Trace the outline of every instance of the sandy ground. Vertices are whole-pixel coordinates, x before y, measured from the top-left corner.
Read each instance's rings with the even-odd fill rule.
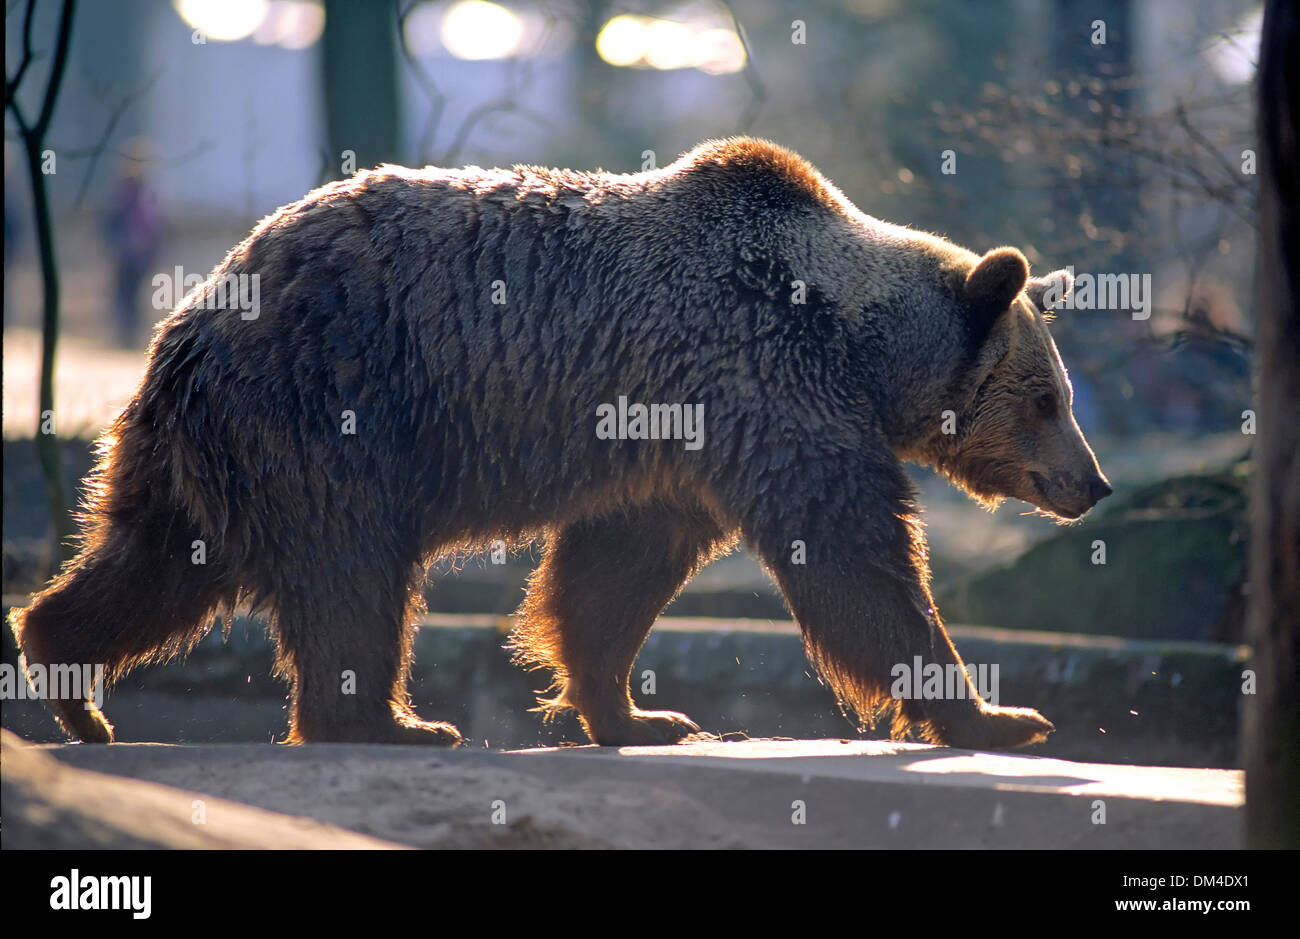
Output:
[[[156,848],[369,849],[402,847],[307,818],[280,814],[168,786],[67,767],[38,748],[22,746],[6,733],[2,752],[5,817],[4,848]]]
[[[106,846],[115,837],[186,846],[226,847],[286,838],[285,846],[344,846],[348,837],[368,839],[348,846],[408,845],[413,847],[840,848],[1220,848],[1237,846],[1243,782],[1239,771],[1119,766],[947,749],[886,741],[770,740],[704,742],[657,748],[566,748],[506,752],[357,745],[319,745],[295,748],[260,745],[27,747],[8,733],[3,737],[5,847],[38,847],[44,838],[91,838]],[[207,809],[202,823],[192,821],[196,799]]]

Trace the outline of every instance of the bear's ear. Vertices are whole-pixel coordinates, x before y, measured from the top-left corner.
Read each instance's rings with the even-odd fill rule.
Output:
[[[1052,311],[1065,301],[1073,289],[1074,281],[1073,273],[1065,268],[1039,277],[1030,279],[1026,287],[1026,294],[1033,304],[1042,312]]]
[[[964,299],[969,304],[972,335],[980,341],[986,336],[999,316],[1006,311],[1025,287],[1028,276],[1028,263],[1021,252],[1013,248],[1005,247],[991,250],[983,256],[967,276],[963,288]]]

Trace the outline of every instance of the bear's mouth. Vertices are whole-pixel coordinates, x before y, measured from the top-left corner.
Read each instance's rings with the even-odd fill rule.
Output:
[[[1088,510],[1063,506],[1054,496],[1054,492],[1058,489],[1046,476],[1032,470],[1029,474],[1035,488],[1042,501],[1039,503],[1035,503],[1038,507],[1066,520],[1074,520],[1079,518]]]

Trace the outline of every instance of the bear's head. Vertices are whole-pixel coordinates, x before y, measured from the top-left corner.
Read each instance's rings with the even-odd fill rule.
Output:
[[[958,379],[958,393],[962,406],[954,433],[940,436],[936,464],[954,482],[990,506],[1007,496],[1024,501],[1059,519],[1076,520],[1112,491],[1072,414],[1072,386],[1047,327],[1047,308],[1066,297],[1074,284],[1066,270],[1031,279],[1026,258],[1012,247],[989,251],[972,266],[956,272],[952,288],[962,306],[967,328],[967,361]]]

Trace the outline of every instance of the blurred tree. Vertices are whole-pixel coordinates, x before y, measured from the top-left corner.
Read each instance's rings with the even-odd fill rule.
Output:
[[[1083,9],[1072,0],[1057,0],[1052,12],[1053,63],[1057,74],[1068,76],[1067,94],[1077,88],[1088,103],[1077,111],[1086,139],[1104,140],[1108,115],[1131,113],[1135,102],[1132,60],[1135,44],[1129,0],[1098,0]],[[1137,250],[1138,240],[1124,237],[1134,230],[1136,207],[1131,193],[1142,181],[1133,153],[1126,147],[1089,147],[1091,157],[1100,164],[1094,171],[1082,175],[1071,184],[1053,186],[1053,218],[1069,221],[1080,220],[1084,229],[1096,229],[1090,239],[1095,266],[1102,269],[1130,271],[1149,270],[1149,259]]]
[[[961,84],[951,93],[932,92],[939,138],[952,141],[972,174],[936,181],[929,202],[934,213],[959,212],[976,223],[974,244],[1004,241],[1021,246],[1034,263],[1072,264],[1078,272],[1151,272],[1152,282],[1167,285],[1146,300],[1148,319],[1133,319],[1110,310],[1071,310],[1052,329],[1095,419],[1116,433],[1134,434],[1159,426],[1212,431],[1234,426],[1247,385],[1252,345],[1237,297],[1249,290],[1248,276],[1239,276],[1225,259],[1235,240],[1247,254],[1256,215],[1253,179],[1235,158],[1252,135],[1246,115],[1247,86],[1205,80],[1192,68],[1179,73],[1189,84],[1175,95],[1172,80],[1163,88],[1141,56],[1137,10],[1118,0],[1107,0],[1083,12],[1067,0],[1040,9],[1047,56],[997,46],[998,28],[973,47],[990,50],[993,69],[969,70],[961,57],[959,73],[981,79],[974,100]],[[1170,44],[1194,64],[1215,37],[1213,21],[1231,16],[1234,1]],[[982,35],[975,24],[962,24],[953,38]],[[1001,173],[988,162],[996,157],[1007,165]]]
[[[35,120],[27,118],[17,97],[28,69],[38,57],[32,47],[32,35],[37,1],[28,0],[22,24],[22,52],[14,76],[6,75],[5,106],[17,125],[32,186],[33,206],[43,290],[42,339],[38,425],[35,440],[54,524],[56,541],[55,558],[64,561],[71,557],[74,530],[65,489],[56,429],[54,402],[54,374],[56,349],[59,332],[60,284],[55,237],[48,196],[47,177],[57,166],[57,155],[47,149],[45,142],[65,74],[76,0],[63,0],[48,77]]]
[[[355,169],[371,167],[384,162],[400,162],[396,38],[387,5],[358,3],[353,0],[326,0],[322,58],[325,106],[331,178],[339,173],[344,150],[355,153]]]

